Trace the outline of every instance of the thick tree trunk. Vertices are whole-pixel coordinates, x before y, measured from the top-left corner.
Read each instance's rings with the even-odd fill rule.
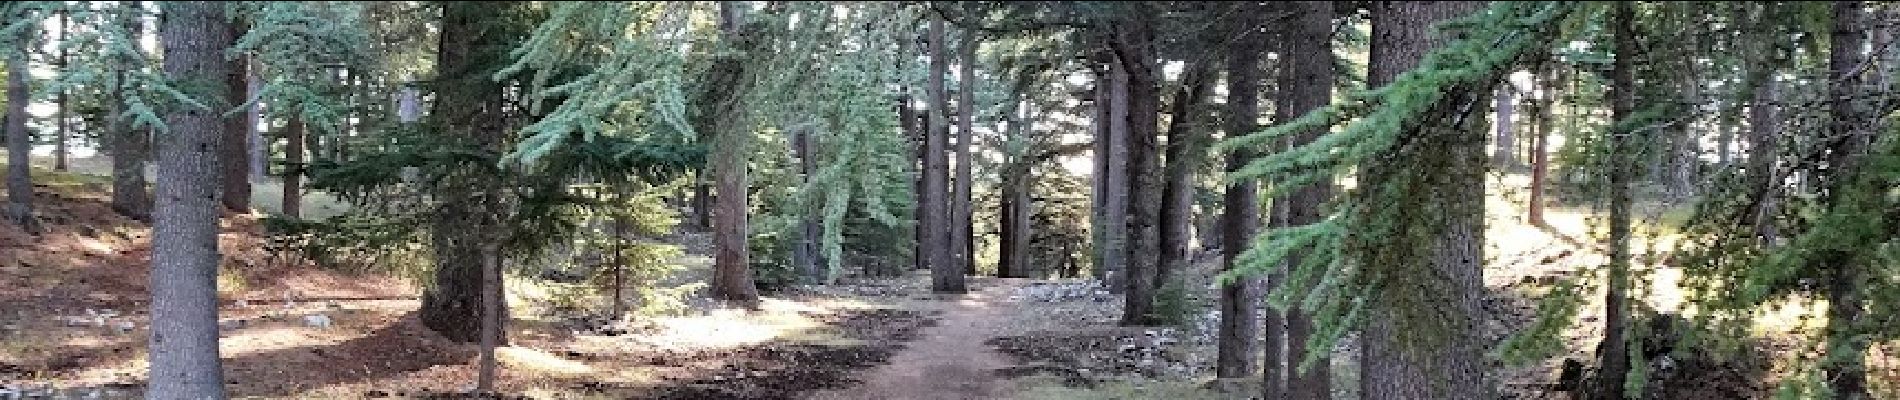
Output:
[[[305,126],[300,116],[292,116],[285,127],[286,146],[285,151],[286,160],[284,174],[282,178],[282,188],[281,211],[287,217],[295,219],[301,217],[302,178],[306,169],[306,165],[304,145],[306,140]]]
[[[1629,137],[1635,132],[1616,130],[1610,134],[1609,191],[1609,252],[1603,338],[1598,347],[1599,369],[1596,388],[1589,393],[1591,398],[1606,399],[1626,399],[1624,384],[1630,369],[1627,333],[1631,309],[1628,293],[1630,284],[1631,188],[1635,172],[1632,168],[1636,139]],[[1635,54],[1634,7],[1631,3],[1617,3],[1613,11],[1612,32],[1616,55],[1610,74],[1611,119],[1618,124],[1631,119],[1636,100],[1633,58]]]
[[[109,120],[106,141],[112,160],[112,192],[111,207],[117,213],[138,220],[149,221],[152,201],[147,184],[145,165],[150,155],[150,136],[144,130],[134,130],[128,118],[114,117]],[[137,60],[118,59],[111,62],[116,65],[109,109],[115,117],[123,113],[125,101],[127,67]],[[140,37],[143,28],[138,16],[143,8],[142,2],[131,2],[119,8],[118,21],[128,33],[128,37]]]
[[[5,123],[8,151],[7,201],[4,217],[28,233],[37,234],[42,230],[33,211],[33,186],[30,166],[31,136],[26,128],[26,121],[29,117],[26,111],[29,100],[29,88],[26,82],[28,71],[28,56],[24,46],[17,46],[8,51],[7,108]],[[36,31],[24,30],[16,40],[22,40]]]
[[[1400,173],[1394,170],[1400,164],[1412,169],[1423,164],[1434,170],[1408,172],[1434,175],[1442,181],[1415,196],[1423,196],[1426,206],[1443,214],[1430,217],[1441,227],[1436,231],[1431,259],[1418,261],[1427,265],[1433,276],[1416,278],[1432,280],[1419,289],[1432,291],[1426,295],[1446,300],[1440,304],[1398,304],[1382,299],[1371,302],[1362,336],[1364,361],[1361,366],[1361,395],[1368,400],[1403,399],[1472,399],[1496,397],[1484,378],[1483,347],[1477,327],[1482,325],[1483,174],[1488,158],[1484,151],[1485,135],[1473,126],[1425,126],[1410,134],[1428,139],[1416,149],[1396,149],[1361,167],[1361,185],[1376,185]],[[1426,53],[1444,44],[1448,38],[1430,29],[1437,23],[1476,12],[1486,5],[1475,2],[1386,2],[1373,5],[1368,86],[1383,87],[1401,73],[1415,68]],[[1400,307],[1435,307],[1445,317],[1463,320],[1444,324],[1449,329],[1433,332],[1435,346],[1421,346],[1397,316],[1408,313]],[[1488,86],[1475,93],[1457,93],[1445,100],[1467,104],[1476,110],[1489,92]]]
[[[483,245],[506,232],[496,216],[501,199],[491,194],[499,183],[492,165],[461,165],[467,172],[451,175],[452,182],[436,193],[441,202],[432,221],[432,243],[435,259],[434,283],[424,293],[419,317],[425,325],[454,342],[471,343],[480,341],[483,281]],[[512,39],[489,25],[511,12],[516,3],[497,2],[447,4],[444,8],[438,55],[436,103],[428,117],[444,138],[460,147],[496,150],[503,133],[499,105],[503,92],[503,84],[493,81],[477,62],[504,54]],[[313,142],[310,147],[313,152],[322,148]]]
[[[1254,374],[1260,346],[1260,278],[1242,277],[1219,287],[1220,324],[1217,334],[1216,375],[1220,378],[1242,378]],[[1226,62],[1227,85],[1226,136],[1232,138],[1250,134],[1257,130],[1259,117],[1258,105],[1261,37],[1258,15],[1264,10],[1256,3],[1246,3],[1240,7],[1234,21],[1235,29],[1246,33],[1230,42]],[[1223,194],[1223,212],[1221,216],[1223,271],[1237,269],[1236,260],[1250,243],[1259,225],[1259,202],[1258,183],[1252,179],[1227,185]],[[1226,171],[1232,173],[1245,167],[1253,158],[1251,150],[1237,149],[1228,156]],[[1274,385],[1269,378],[1268,387]]]
[[[748,241],[748,169],[747,162],[752,132],[740,122],[744,108],[741,100],[746,90],[745,77],[748,73],[741,62],[742,56],[729,54],[710,71],[715,83],[707,88],[709,95],[704,100],[712,109],[705,122],[714,138],[710,156],[715,192],[715,219],[714,223],[715,269],[711,287],[714,297],[750,308],[757,308],[758,294],[750,268]],[[750,53],[753,39],[745,26],[741,5],[730,1],[720,2],[722,39],[741,52]]]
[[[1285,36],[1283,64],[1278,84],[1282,96],[1276,101],[1276,121],[1289,121],[1330,103],[1335,74],[1331,48],[1332,6],[1329,2],[1300,2],[1293,5],[1297,18],[1287,27],[1292,31]],[[1296,368],[1304,358],[1305,348],[1317,333],[1309,311],[1295,308],[1286,312],[1286,349],[1287,398],[1295,400],[1319,400],[1331,398],[1330,357],[1322,356],[1315,358],[1309,369],[1301,370]],[[1285,224],[1290,227],[1322,222],[1322,207],[1332,196],[1333,189],[1331,181],[1322,181],[1296,190],[1287,197]],[[1293,137],[1290,145],[1297,146],[1313,142],[1324,134],[1325,130],[1310,130]],[[1308,254],[1304,249],[1297,249],[1285,260],[1288,266],[1299,265]]]
[[[225,144],[221,158],[220,176],[223,195],[221,199],[225,209],[234,212],[248,212],[250,208],[251,190],[249,175],[249,146],[250,130],[246,123],[247,117],[243,112],[223,117],[225,133],[223,140]],[[245,103],[248,91],[246,87],[249,80],[247,57],[239,57],[225,61],[228,65],[224,83],[232,90],[226,96],[226,104],[233,106]],[[233,43],[244,34],[246,27],[241,23],[229,23],[229,39]],[[221,116],[226,110],[219,110]]]
[[[1146,12],[1137,12],[1114,27],[1118,62],[1125,72],[1127,147],[1128,204],[1127,275],[1125,302],[1121,324],[1126,325],[1157,325],[1162,323],[1160,316],[1155,314],[1154,304],[1158,283],[1160,243],[1160,210],[1163,187],[1158,140],[1159,87],[1157,83],[1159,73],[1154,56],[1154,17]]]
[[[951,201],[953,262],[960,266],[966,275],[975,275],[972,215],[972,160],[971,153],[974,121],[974,95],[976,82],[974,75],[975,54],[977,45],[974,31],[965,31],[961,39],[958,54],[959,73],[957,109],[958,123],[954,150],[955,156],[955,176]]]
[[[1026,175],[1022,177],[1006,180],[1002,196],[1004,203],[1001,208],[1005,216],[1001,221],[1001,226],[1007,233],[1003,235],[1001,245],[1011,249],[1000,256],[997,277],[1013,278],[1042,276],[1031,274],[1030,258],[1033,229],[1031,222],[1034,213],[1030,187],[1035,177]]]
[[[1175,272],[1187,270],[1191,261],[1189,252],[1192,233],[1195,172],[1201,162],[1206,149],[1206,133],[1194,116],[1201,112],[1207,96],[1208,73],[1205,66],[1190,63],[1185,66],[1182,86],[1175,95],[1168,128],[1160,208],[1157,222],[1159,226],[1157,242],[1160,249],[1154,273],[1154,287],[1158,289],[1169,286]]]
[[[1825,201],[1830,208],[1838,208],[1851,201],[1840,193],[1849,189],[1875,133],[1870,131],[1878,117],[1864,103],[1868,75],[1858,70],[1870,60],[1859,49],[1866,45],[1870,25],[1864,3],[1857,1],[1835,1],[1832,8],[1833,27],[1830,39],[1828,95],[1832,116],[1827,122],[1829,136],[1836,138],[1830,147],[1827,165]],[[1871,399],[1866,379],[1866,354],[1871,341],[1864,337],[1864,322],[1860,320],[1867,304],[1859,282],[1869,281],[1865,258],[1850,257],[1843,249],[1831,249],[1818,254],[1816,265],[1832,265],[1825,291],[1828,305],[1826,333],[1828,353],[1822,362],[1823,375],[1836,399],[1849,400]]]
[[[1507,82],[1496,91],[1493,107],[1496,119],[1494,125],[1495,138],[1493,159],[1500,167],[1513,168],[1519,165],[1516,158],[1515,117],[1514,89]]]
[[[945,22],[940,18],[930,19],[928,35],[929,74],[926,80],[926,89],[930,104],[923,153],[924,172],[921,204],[924,214],[920,219],[929,223],[924,228],[922,250],[927,255],[926,262],[932,273],[932,289],[938,293],[964,293],[966,289],[964,281],[964,268],[956,263],[953,238],[954,219],[946,197],[951,194],[948,186],[949,170],[947,155],[948,148],[948,100],[945,87],[945,76],[947,72]]]
[[[221,399],[225,397],[218,345],[217,274],[220,257],[218,248],[220,156],[225,146],[221,113],[232,90],[223,80],[231,66],[221,58],[232,39],[223,5],[215,2],[165,2],[159,36],[165,53],[164,72],[168,79],[184,82],[215,82],[190,93],[197,99],[205,99],[210,108],[181,107],[165,116],[168,132],[159,136],[156,203],[153,226],[151,280],[151,327],[147,399]]]

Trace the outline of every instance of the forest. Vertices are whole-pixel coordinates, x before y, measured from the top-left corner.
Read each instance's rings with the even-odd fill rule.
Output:
[[[1900,34],[1900,2],[1246,1],[769,1],[11,1],[0,4],[0,45],[6,75],[4,204],[0,204],[0,399],[1213,399],[1765,399],[1900,400]]]

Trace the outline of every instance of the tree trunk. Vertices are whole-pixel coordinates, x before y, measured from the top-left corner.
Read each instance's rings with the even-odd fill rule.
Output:
[[[913,160],[919,160],[908,164],[918,172],[912,179],[911,192],[914,204],[912,208],[913,217],[916,222],[911,228],[913,270],[928,269],[927,257],[924,246],[925,240],[923,228],[928,225],[925,209],[922,204],[924,168],[922,161],[925,141],[927,134],[919,119],[911,105],[912,99],[909,88],[904,88],[904,94],[899,96],[897,103],[897,112],[900,127],[903,131]],[[904,46],[906,51],[899,52],[906,57],[911,56],[908,46]]]
[[[1494,99],[1495,123],[1494,160],[1500,167],[1513,168],[1519,165],[1515,155],[1515,146],[1516,142],[1514,121],[1515,115],[1514,90],[1508,82],[1497,90]]]
[[[949,170],[947,157],[948,145],[947,107],[948,101],[945,91],[945,76],[947,72],[945,33],[945,22],[940,17],[929,20],[928,42],[929,64],[926,88],[929,103],[928,120],[923,152],[924,173],[921,203],[924,214],[920,219],[925,221],[923,249],[927,254],[926,262],[932,273],[932,289],[938,293],[964,293],[966,289],[963,280],[964,269],[955,263],[952,237],[953,219],[947,203]]]
[[[1125,73],[1126,126],[1128,197],[1127,287],[1121,324],[1126,325],[1157,325],[1163,322],[1153,307],[1158,284],[1160,242],[1159,223],[1162,189],[1157,130],[1159,102],[1157,78],[1159,73],[1154,56],[1154,17],[1145,12],[1138,12],[1114,27],[1118,62]]]
[[[1752,213],[1756,234],[1763,244],[1771,246],[1777,243],[1779,234],[1775,217],[1781,182],[1774,181],[1777,152],[1776,139],[1780,119],[1779,112],[1777,83],[1770,74],[1753,91],[1753,101],[1748,110],[1748,139],[1747,171],[1749,184],[1764,193]]]
[[[1093,122],[1094,143],[1091,203],[1091,231],[1094,254],[1091,274],[1113,293],[1122,293],[1121,278],[1122,256],[1119,243],[1124,228],[1125,199],[1120,198],[1120,187],[1125,185],[1124,170],[1109,166],[1120,165],[1125,153],[1121,144],[1121,122],[1115,117],[1121,115],[1121,90],[1119,67],[1110,59],[1092,60],[1103,67],[1095,70]]]
[[[26,127],[26,121],[29,117],[26,111],[29,101],[29,87],[26,82],[29,68],[26,46],[15,46],[8,51],[7,108],[5,123],[8,150],[7,201],[4,216],[12,223],[21,227],[23,231],[37,235],[42,229],[33,211],[32,197],[34,191],[31,177],[30,154],[32,147],[32,138]],[[15,39],[23,44],[35,31],[30,28],[21,32]]]
[[[258,89],[263,85],[260,72],[261,68],[253,62],[247,66],[246,99],[254,102],[247,108],[245,121],[249,145],[248,166],[250,179],[254,182],[262,182],[268,175],[267,163],[272,142],[264,136],[259,124],[262,119],[262,104],[256,101]]]
[[[188,92],[195,98],[207,100],[208,108],[181,107],[165,116],[168,132],[159,136],[156,203],[154,215],[150,282],[151,300],[150,370],[146,397],[154,399],[221,399],[225,397],[218,345],[217,274],[220,257],[218,248],[220,156],[225,146],[221,113],[233,88],[222,82],[231,66],[223,60],[223,53],[232,40],[222,4],[211,2],[165,2],[160,32],[166,78],[178,82],[215,82]]]
[[[703,231],[710,230],[712,226],[711,186],[706,179],[706,173],[695,173],[695,181],[693,185],[693,194],[691,202],[693,210],[692,217],[695,227]]]
[[[441,202],[431,223],[435,268],[432,286],[425,290],[419,315],[424,325],[454,342],[471,343],[481,340],[483,275],[483,245],[492,238],[505,237],[505,228],[495,216],[501,199],[491,194],[500,183],[492,164],[471,163],[456,166],[466,172],[451,175],[435,194]],[[444,4],[438,53],[436,103],[428,117],[443,139],[458,147],[497,151],[503,136],[499,106],[503,93],[502,84],[493,80],[480,66],[479,61],[504,56],[513,39],[489,25],[509,14],[518,3],[482,2]],[[310,149],[316,154],[321,147],[311,142]]]
[[[1549,226],[1544,217],[1545,197],[1549,164],[1547,147],[1555,118],[1555,93],[1561,80],[1554,69],[1539,75],[1542,80],[1541,89],[1546,92],[1534,105],[1535,130],[1531,147],[1531,172],[1527,216],[1528,224],[1539,227]]]
[[[1276,102],[1275,121],[1289,121],[1330,103],[1335,76],[1331,44],[1332,15],[1330,2],[1301,2],[1294,5],[1298,17],[1286,28],[1292,31],[1285,35],[1283,64],[1278,84],[1281,96]],[[1295,308],[1286,311],[1286,349],[1287,398],[1295,400],[1321,400],[1331,398],[1330,357],[1322,356],[1314,358],[1310,368],[1303,369],[1294,368],[1303,360],[1307,344],[1317,333],[1309,311]],[[1333,195],[1332,181],[1323,181],[1297,189],[1288,196],[1285,223],[1289,227],[1318,223],[1323,219],[1322,207]],[[1310,130],[1293,137],[1290,145],[1297,146],[1313,142],[1325,134],[1325,130]],[[1299,265],[1308,254],[1302,249],[1296,249],[1287,257],[1286,266]]]
[[[285,126],[286,146],[285,150],[286,160],[285,170],[282,180],[282,188],[281,211],[287,218],[301,219],[302,178],[306,169],[304,145],[306,141],[305,126],[301,117],[293,115]]]
[[[975,54],[977,46],[975,31],[965,31],[961,39],[958,54],[959,73],[957,109],[958,123],[955,147],[955,176],[951,201],[952,223],[952,247],[954,261],[963,270],[965,275],[975,275],[972,215],[972,167],[971,147],[974,112],[974,94],[976,82],[974,75]]]
[[[1859,50],[1866,46],[1869,24],[1864,3],[1857,1],[1835,1],[1832,8],[1833,27],[1830,39],[1828,96],[1832,114],[1827,126],[1829,135],[1835,139],[1829,149],[1825,201],[1830,208],[1837,209],[1852,201],[1841,193],[1849,189],[1875,133],[1870,131],[1878,117],[1864,103],[1868,75],[1858,70],[1870,60]],[[1861,326],[1866,300],[1859,282],[1869,280],[1864,257],[1851,257],[1845,249],[1831,248],[1818,255],[1816,265],[1832,265],[1824,293],[1828,301],[1827,324],[1827,354],[1822,363],[1823,375],[1837,400],[1870,400],[1866,379],[1866,354],[1870,344]]]
[[[225,132],[220,171],[223,195],[221,199],[225,210],[242,213],[250,210],[251,190],[249,176],[249,149],[250,127],[246,125],[247,117],[242,113],[223,115],[226,110],[218,110],[223,117]],[[227,61],[227,75],[223,77],[231,91],[226,94],[226,104],[233,107],[246,102],[247,86],[249,79],[247,57],[238,57]],[[233,44],[242,37],[247,27],[242,23],[228,23],[229,37]]]
[[[800,240],[794,249],[794,260],[800,276],[808,283],[828,282],[827,263],[821,259],[821,219],[819,207],[806,207],[800,228]],[[816,172],[816,159],[812,147],[811,129],[799,129],[793,133],[792,145],[794,154],[798,158],[801,178],[808,188]]]
[[[748,159],[752,132],[741,123],[746,72],[742,63],[743,55],[723,55],[710,73],[714,82],[707,88],[709,95],[701,101],[713,108],[705,124],[714,138],[711,154],[711,168],[715,185],[715,219],[714,223],[715,269],[711,287],[714,297],[735,303],[750,309],[758,306],[758,293],[750,270],[748,240]],[[739,52],[749,53],[753,44],[749,29],[743,27],[745,23],[741,5],[730,1],[720,2],[720,23],[722,39]]]
[[[136,60],[128,59],[110,60],[115,66],[109,109],[114,117],[110,118],[106,141],[112,160],[112,193],[111,206],[114,211],[124,216],[143,221],[149,221],[153,201],[147,185],[145,165],[150,155],[150,135],[144,131],[134,129],[128,119],[121,116],[125,109],[125,91],[129,89],[126,80],[127,71]],[[141,37],[142,25],[138,17],[143,9],[142,2],[130,2],[119,9],[118,21],[128,33],[127,37]]]
[[[1217,334],[1216,375],[1220,378],[1242,378],[1256,373],[1255,360],[1260,350],[1260,283],[1257,277],[1243,277],[1219,286],[1220,325]],[[1250,134],[1257,130],[1259,117],[1258,105],[1261,38],[1258,15],[1264,10],[1256,3],[1244,3],[1234,18],[1236,31],[1248,32],[1230,42],[1226,62],[1227,85],[1226,136],[1232,138]],[[1236,259],[1250,243],[1258,226],[1259,199],[1258,184],[1254,179],[1228,184],[1223,194],[1223,212],[1221,216],[1223,271],[1237,269]],[[1237,149],[1230,154],[1225,169],[1230,174],[1243,168],[1254,158],[1251,150]],[[1275,383],[1270,379],[1264,385],[1271,388]],[[1265,398],[1275,398],[1270,391]]]
[[[1194,117],[1201,111],[1206,100],[1208,75],[1204,65],[1190,63],[1185,65],[1182,86],[1175,94],[1167,133],[1161,202],[1158,219],[1159,226],[1157,242],[1160,248],[1154,274],[1154,287],[1158,289],[1169,285],[1174,272],[1187,270],[1191,261],[1189,254],[1192,232],[1195,172],[1202,160],[1207,145],[1206,134]]]
[[[1001,173],[999,220],[999,254],[996,276],[1005,278],[1018,277],[1047,276],[1047,267],[1041,275],[1032,274],[1031,269],[1033,201],[1031,194],[1035,180],[1034,168],[1041,160],[1030,151],[1024,150],[1014,155],[1006,155],[1006,166]],[[1030,143],[1024,97],[1038,70],[1025,69],[1020,72],[1010,89],[1003,118],[1007,125],[1006,140],[1015,143]]]
[[[1127,167],[1129,159],[1129,76],[1124,66],[1118,59],[1110,58],[1108,62],[1108,117],[1109,143],[1108,162],[1105,166],[1108,176],[1104,194],[1104,238],[1102,245],[1105,256],[1103,262],[1104,273],[1107,278],[1103,284],[1113,293],[1125,295],[1129,279],[1128,254],[1130,234],[1129,228],[1130,178]]]
[[[1631,187],[1635,172],[1632,168],[1636,139],[1631,137],[1636,132],[1615,128],[1610,134],[1609,191],[1609,255],[1603,338],[1598,347],[1599,369],[1596,388],[1589,393],[1591,398],[1610,399],[1624,399],[1626,378],[1630,369],[1627,334],[1630,308],[1628,294],[1629,286],[1631,218]],[[1634,70],[1635,39],[1634,26],[1635,13],[1633,3],[1616,3],[1613,13],[1612,29],[1615,58],[1610,74],[1611,120],[1616,124],[1622,124],[1631,119],[1636,99]]]
[[[613,270],[612,285],[612,314],[615,319],[621,318],[625,315],[627,308],[623,291],[625,287],[625,275],[626,263],[624,257],[626,249],[625,243],[626,239],[626,224],[625,219],[619,216],[613,216],[611,220],[613,238],[612,259]]]
[[[479,344],[479,360],[476,393],[493,393],[497,367],[495,349],[499,342],[505,318],[501,308],[503,291],[501,275],[499,241],[487,241],[481,245],[480,253],[482,282],[481,291],[481,320]]]
[[[57,108],[55,126],[56,130],[54,154],[55,158],[54,169],[58,171],[66,171],[70,168],[68,164],[69,152],[68,142],[69,138],[69,121],[70,105],[68,101],[68,94],[66,90],[58,90],[55,102]],[[58,18],[59,22],[58,33],[60,42],[57,63],[57,70],[60,75],[71,74],[69,60],[70,34],[69,23],[70,17],[66,11],[60,10]]]
[[[1441,224],[1435,231],[1429,260],[1420,260],[1434,275],[1426,277],[1430,297],[1446,299],[1444,304],[1396,304],[1381,298],[1370,303],[1362,338],[1361,393],[1366,400],[1403,399],[1474,399],[1495,397],[1484,379],[1483,347],[1477,330],[1482,314],[1483,174],[1488,158],[1484,151],[1485,135],[1474,126],[1425,126],[1404,135],[1422,136],[1421,148],[1395,148],[1361,167],[1360,185],[1376,185],[1399,174],[1393,167],[1428,165],[1434,170],[1424,172],[1442,180],[1420,194],[1426,207],[1443,213],[1431,217]],[[1428,52],[1443,45],[1448,38],[1431,30],[1433,24],[1474,13],[1486,5],[1475,2],[1407,2],[1376,3],[1373,8],[1368,86],[1378,88],[1391,82],[1401,73],[1415,68]],[[1436,346],[1421,346],[1414,336],[1397,316],[1408,313],[1400,307],[1439,307],[1443,316],[1466,321],[1443,324],[1450,329],[1434,332]],[[1456,93],[1444,100],[1477,109],[1490,88],[1475,88],[1482,92]]]

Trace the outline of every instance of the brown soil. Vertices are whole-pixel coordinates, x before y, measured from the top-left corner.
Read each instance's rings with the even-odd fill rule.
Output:
[[[936,326],[922,331],[919,339],[891,358],[890,363],[867,372],[862,377],[863,383],[854,387],[817,393],[810,398],[817,400],[897,399],[948,400],[991,399],[1005,398],[997,373],[1013,365],[984,343],[1012,323],[1008,308],[1016,305],[1005,299],[1022,281],[1010,279],[985,279],[978,290],[966,295],[945,297],[913,303],[912,308],[941,314],[943,319]]]

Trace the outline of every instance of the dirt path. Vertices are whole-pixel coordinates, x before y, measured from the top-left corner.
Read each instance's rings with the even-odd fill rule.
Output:
[[[924,330],[918,339],[908,344],[886,364],[860,375],[862,383],[846,389],[822,392],[810,397],[816,400],[903,399],[944,400],[998,399],[1007,398],[994,371],[1012,365],[1005,357],[983,343],[1009,322],[1008,296],[1020,283],[1015,280],[997,279],[967,295],[913,303],[912,307],[920,311],[942,311],[938,325]]]

